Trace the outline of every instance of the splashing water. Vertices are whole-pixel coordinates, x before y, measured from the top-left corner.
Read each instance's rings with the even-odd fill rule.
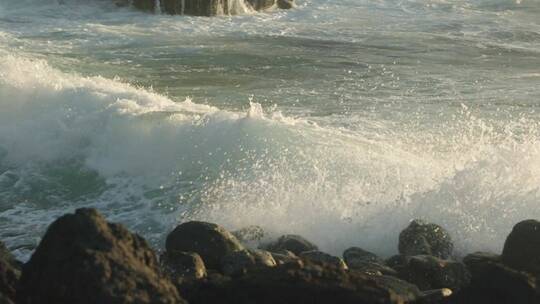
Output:
[[[97,207],[111,220],[124,223],[160,247],[167,232],[178,222],[194,219],[213,221],[234,229],[257,223],[271,234],[298,233],[317,243],[323,250],[338,254],[348,246],[360,246],[386,256],[396,252],[398,232],[413,218],[423,218],[444,225],[455,239],[458,255],[477,250],[499,251],[513,224],[525,218],[540,218],[540,120],[537,103],[540,94],[536,66],[540,41],[534,3],[458,1],[452,4],[438,1],[301,1],[294,11],[215,18],[201,18],[145,14],[108,4],[73,0],[64,2],[27,0],[16,3],[0,0],[0,237],[22,260],[29,256],[48,224],[59,215],[82,206]]]

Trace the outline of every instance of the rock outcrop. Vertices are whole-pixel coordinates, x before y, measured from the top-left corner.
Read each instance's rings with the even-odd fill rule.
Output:
[[[484,253],[480,252],[468,255],[464,258],[464,262],[467,266],[472,276],[472,278],[470,286],[458,294],[451,303],[498,304],[511,304],[516,303],[531,304],[540,303],[540,280],[529,273],[513,269],[502,263],[500,256],[490,253]]]
[[[393,277],[379,276],[371,276],[355,272],[350,272],[328,265],[314,264],[307,262],[300,264],[287,264],[280,267],[260,268],[234,280],[228,280],[221,277],[198,281],[187,286],[180,286],[180,290],[187,296],[187,300],[192,304],[205,303],[230,303],[239,304],[256,303],[260,304],[291,303],[353,303],[357,304],[390,303],[403,303],[412,301],[421,297],[422,293],[413,285]]]
[[[254,269],[265,267],[273,267],[277,265],[277,264],[272,255],[268,252],[260,250],[243,250],[241,251],[237,251],[223,257],[222,260],[222,273],[226,275],[235,277],[238,276],[243,275]]]
[[[301,253],[300,253],[299,257],[305,260],[309,260],[311,262],[319,264],[327,264],[331,265],[340,269],[346,270],[348,268],[343,259],[331,255],[320,251],[306,251]]]
[[[2,242],[0,242],[0,298],[3,294],[4,301],[11,301],[15,299],[16,291],[16,286],[18,282],[20,275],[20,271],[19,266],[17,262]],[[0,303],[3,303],[1,297],[0,299]]]
[[[465,288],[470,284],[471,276],[466,266],[460,262],[449,260],[443,260],[433,256],[424,255],[412,256],[404,257],[401,265],[393,265],[398,272],[398,277],[416,285],[422,291],[435,289],[448,288],[455,292]]]
[[[285,235],[280,237],[277,241],[273,242],[262,247],[262,248],[271,252],[279,252],[285,250],[289,251],[297,255],[303,252],[308,251],[314,251],[318,250],[318,247],[312,243],[301,236],[297,235]]]
[[[73,214],[64,215],[51,224],[29,262],[24,265],[17,294],[17,303],[22,304],[45,303],[65,304],[118,303],[184,303],[174,286],[160,274],[155,254],[143,238],[130,232],[121,225],[109,223],[94,209],[79,209]]]
[[[245,250],[236,237],[222,227],[211,223],[196,221],[192,221],[178,225],[167,237],[166,242],[166,251],[169,252],[179,251],[184,252],[194,252],[200,255],[203,260],[206,267],[210,269],[221,270],[221,260],[224,256],[229,255],[235,252]]]
[[[389,275],[397,275],[397,272],[393,269],[385,265],[385,261],[376,255],[372,253],[357,247],[352,247],[344,251],[343,256],[346,264],[350,269],[370,274]]]
[[[211,16],[222,15],[233,15],[251,9],[258,11],[266,10],[272,8],[289,9],[295,6],[294,0],[161,0],[159,3],[161,12],[173,15]],[[158,2],[154,0],[133,0],[132,5],[139,10],[153,12],[158,11],[156,6]],[[116,4],[123,4],[126,0],[116,0]]]
[[[540,221],[532,220],[525,220],[515,225],[506,240],[502,254],[502,262],[515,269],[528,272],[536,276],[540,276]]]
[[[452,239],[447,231],[439,225],[425,222],[421,220],[413,220],[406,229],[401,232],[399,236],[399,243],[398,248],[400,254],[408,256],[419,255],[431,255],[443,259],[447,259],[452,255],[453,247]]]
[[[189,252],[171,251],[173,252],[167,252],[161,255],[160,261],[165,273],[169,275],[173,280],[184,279],[200,279],[206,277],[207,271],[203,261],[201,257],[197,253]]]

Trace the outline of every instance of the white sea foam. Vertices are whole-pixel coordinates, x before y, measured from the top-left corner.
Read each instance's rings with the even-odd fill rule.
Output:
[[[524,118],[507,125],[475,118],[473,109],[465,107],[455,113],[455,119],[425,131],[403,121],[398,129],[388,122],[359,117],[354,130],[342,129],[304,119],[285,117],[279,113],[265,113],[260,105],[252,102],[246,113],[227,111],[189,101],[176,101],[151,91],[101,77],[86,77],[62,72],[49,66],[45,61],[8,55],[0,59],[0,166],[0,196],[2,200],[2,238],[24,258],[39,239],[39,235],[53,218],[76,207],[89,206],[98,207],[113,220],[122,222],[151,239],[156,245],[176,223],[191,219],[215,221],[231,229],[253,224],[260,225],[272,234],[298,233],[319,244],[323,250],[338,253],[348,246],[361,246],[384,255],[396,253],[398,232],[412,219],[420,217],[446,226],[457,241],[458,254],[478,250],[499,250],[513,223],[526,218],[540,218],[540,211],[537,206],[540,195],[539,122]],[[90,194],[64,181],[71,176],[89,180],[85,186],[96,190]],[[98,176],[89,178],[89,172],[96,172]]]

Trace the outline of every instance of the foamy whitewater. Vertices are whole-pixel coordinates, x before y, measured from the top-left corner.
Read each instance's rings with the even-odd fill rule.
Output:
[[[326,251],[337,254],[349,246],[359,246],[387,257],[397,252],[397,234],[415,217],[444,225],[455,239],[458,255],[478,250],[499,251],[513,224],[525,218],[540,218],[540,0],[299,0],[297,9],[256,13],[244,9],[244,15],[211,18],[144,14],[103,0],[0,0],[0,238],[22,259],[28,258],[49,223],[60,215],[81,207],[96,207],[112,221],[121,222],[146,237],[157,249],[162,247],[164,236],[178,223],[192,219],[210,220],[232,230],[250,225],[261,225],[272,237],[284,233],[302,234]]]

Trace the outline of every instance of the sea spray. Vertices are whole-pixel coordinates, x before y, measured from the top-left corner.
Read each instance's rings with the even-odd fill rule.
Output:
[[[163,237],[176,223],[192,219],[212,220],[233,229],[253,224],[261,225],[269,234],[298,233],[316,242],[323,250],[338,254],[346,247],[357,245],[384,255],[396,254],[397,234],[413,218],[419,217],[445,226],[454,237],[459,254],[479,250],[499,251],[503,240],[513,224],[525,218],[538,218],[540,159],[539,154],[538,75],[534,61],[538,54],[538,2],[488,1],[457,1],[450,3],[422,1],[301,1],[297,10],[222,18],[183,18],[149,14],[115,6],[111,1],[0,1],[0,219],[0,237],[23,259],[29,255],[52,219],[79,206],[98,207],[112,221],[122,222],[148,238],[156,248],[161,248]]]

